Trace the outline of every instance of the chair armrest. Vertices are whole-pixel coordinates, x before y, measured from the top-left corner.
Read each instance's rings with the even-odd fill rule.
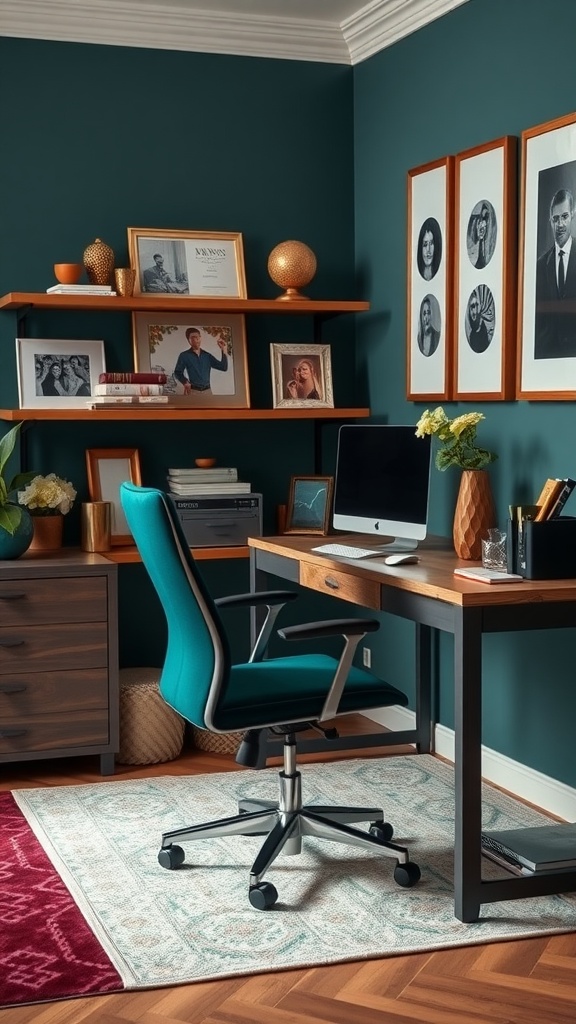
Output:
[[[301,624],[285,627],[277,631],[279,636],[286,640],[304,640],[325,637],[334,635],[355,636],[377,631],[380,625],[377,620],[351,618],[320,621]]]
[[[270,606],[276,606],[297,598],[298,594],[293,591],[278,591],[265,591],[239,594],[227,596],[215,599],[214,603],[218,608],[227,607],[232,607],[255,606],[263,604]]]

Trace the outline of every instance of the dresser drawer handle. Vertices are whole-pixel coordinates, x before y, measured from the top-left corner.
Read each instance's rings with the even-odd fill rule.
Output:
[[[23,736],[27,735],[27,729],[10,728],[0,728],[0,739],[5,739]]]
[[[340,584],[336,580],[331,577],[326,577],[324,581],[326,586],[331,589],[336,590],[340,588]]]
[[[25,641],[22,639],[9,639],[7,640],[0,640],[0,647],[9,648],[24,645]]]
[[[4,694],[9,695],[24,692],[27,690],[27,686],[20,684],[5,684],[0,686],[0,694]]]
[[[12,600],[22,599],[26,596],[24,592],[0,592],[0,600],[5,600],[9,601]]]

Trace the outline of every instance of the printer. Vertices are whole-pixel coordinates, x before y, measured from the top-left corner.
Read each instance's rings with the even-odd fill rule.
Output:
[[[168,497],[174,505],[186,539],[191,547],[244,546],[249,536],[262,536],[262,494],[252,493],[235,495],[223,494],[192,496],[178,496],[169,492]]]

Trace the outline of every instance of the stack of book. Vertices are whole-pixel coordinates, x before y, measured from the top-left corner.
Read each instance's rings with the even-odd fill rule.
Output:
[[[47,294],[70,294],[95,296],[99,295],[106,296],[115,296],[116,292],[112,290],[111,285],[81,284],[58,284],[47,288]]]
[[[167,479],[170,493],[175,496],[182,497],[206,494],[245,494],[251,492],[251,483],[238,481],[238,469],[231,467],[216,467],[208,469],[188,468],[169,468]]]
[[[540,522],[556,518],[559,516],[572,492],[576,486],[576,481],[571,478],[551,478],[547,479],[537,500],[538,511],[535,517],[535,522]]]
[[[93,394],[87,403],[90,408],[116,407],[120,405],[130,406],[147,404],[156,405],[167,404],[168,396],[163,394],[163,386],[166,381],[166,374],[129,372],[123,373],[114,372],[100,374],[98,384],[93,387]]]

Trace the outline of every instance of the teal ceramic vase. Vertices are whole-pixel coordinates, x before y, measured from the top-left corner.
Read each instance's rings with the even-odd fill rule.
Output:
[[[29,547],[32,541],[34,534],[34,524],[31,516],[26,508],[21,507],[22,516],[21,521],[14,534],[10,535],[6,530],[0,528],[0,560],[4,560],[15,559],[21,556]]]

